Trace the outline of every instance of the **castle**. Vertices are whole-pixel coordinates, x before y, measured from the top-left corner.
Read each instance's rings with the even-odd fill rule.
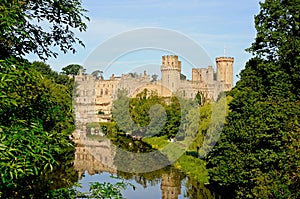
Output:
[[[88,75],[80,74],[74,77],[77,85],[77,92],[75,109],[76,115],[76,120],[81,123],[98,122],[106,122],[110,121],[112,104],[115,95],[119,88],[127,90],[130,97],[134,97],[139,93],[145,89],[156,92],[160,97],[169,98],[176,93],[185,98],[195,98],[198,92],[205,98],[213,101],[216,100],[220,92],[231,90],[233,85],[233,67],[234,57],[220,57],[216,58],[216,73],[211,65],[206,68],[192,68],[192,79],[188,80],[182,78],[181,69],[181,62],[176,55],[167,55],[162,57],[161,72],[161,79],[152,81],[150,76],[144,70],[144,74],[129,73],[118,76],[111,75],[109,79],[105,80],[102,76]]]

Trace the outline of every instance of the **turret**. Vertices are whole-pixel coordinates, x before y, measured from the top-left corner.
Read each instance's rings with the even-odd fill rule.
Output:
[[[224,83],[226,87],[225,87],[226,89],[224,90],[229,90],[232,88],[233,84],[233,75],[232,77],[233,71],[233,66],[234,58],[232,57],[218,57],[217,59],[216,57],[217,73],[217,81]]]
[[[169,89],[173,92],[177,91],[177,90],[179,87],[180,81],[181,65],[181,61],[178,60],[178,56],[172,55],[168,55],[166,56],[162,56],[162,63],[161,70],[162,78],[161,78],[163,86]]]

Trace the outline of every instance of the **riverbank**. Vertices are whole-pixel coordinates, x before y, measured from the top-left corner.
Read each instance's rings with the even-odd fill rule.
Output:
[[[183,152],[181,156],[177,159],[173,165],[177,168],[186,173],[186,175],[187,175],[192,178],[198,182],[203,183],[208,183],[209,178],[207,169],[206,168],[206,162],[203,160],[199,158],[195,157],[191,155],[187,152]],[[143,138],[143,140],[142,141],[146,143],[151,145],[153,149],[154,148],[163,152],[163,148],[164,150],[167,145],[170,145],[175,144],[168,141],[167,137],[163,136],[161,137],[153,137]]]
[[[154,149],[160,150],[161,153],[167,155],[169,160],[172,162],[174,166],[182,171],[187,175],[192,178],[196,181],[204,184],[208,183],[209,178],[207,169],[206,168],[206,162],[203,160],[195,156],[195,151],[187,151],[186,148],[189,148],[189,143],[195,144],[189,140],[172,142],[168,141],[167,136],[161,136],[157,137],[155,136],[153,137],[144,137],[141,141],[147,144]],[[103,133],[111,139],[115,140],[118,135],[118,129],[115,123],[100,123],[100,128],[102,129]],[[128,142],[125,146],[130,146]],[[133,143],[137,143],[137,141],[135,142],[130,141]],[[95,137],[90,135],[88,136]]]

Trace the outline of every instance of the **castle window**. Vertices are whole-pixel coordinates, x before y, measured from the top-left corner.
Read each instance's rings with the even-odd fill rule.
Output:
[[[108,95],[108,89],[105,90],[105,95]]]

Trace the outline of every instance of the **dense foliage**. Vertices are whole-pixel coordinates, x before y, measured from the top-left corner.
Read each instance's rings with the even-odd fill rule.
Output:
[[[113,118],[120,130],[129,134],[145,137],[158,136],[165,136],[169,138],[174,138],[182,140],[187,136],[194,137],[197,130],[198,120],[190,121],[199,115],[198,111],[199,103],[195,100],[187,99],[174,95],[169,99],[165,99],[157,95],[157,93],[149,91],[146,89],[132,98],[128,98],[126,90],[121,90],[117,92],[117,96],[113,103],[112,114],[113,112]]]
[[[74,78],[74,76],[79,74],[80,70],[82,70],[82,72],[85,72],[85,69],[83,68],[84,67],[78,64],[71,64],[67,66],[62,68],[62,72],[60,73],[67,75],[72,75]]]
[[[261,11],[255,18],[257,37],[250,50],[256,57],[249,60],[245,68],[240,75],[240,80],[234,89],[229,94],[234,98],[230,104],[230,112],[220,140],[210,155],[208,165],[210,169],[211,183],[216,184],[225,190],[234,192],[236,197],[243,198],[300,198],[300,180],[300,98],[299,93],[300,61],[299,18],[300,2],[296,0],[283,1],[279,0],[267,0],[261,4]]]
[[[163,127],[166,119],[165,110],[166,105],[161,97],[154,93],[149,94],[147,90],[144,90],[144,91],[138,94],[135,98],[131,98],[129,101],[129,110],[130,116],[135,124],[137,124],[137,129],[132,133],[139,134],[145,136],[152,136],[159,133],[160,131]]]
[[[81,2],[77,0],[44,0],[40,1],[34,0],[15,0],[9,1],[5,0],[0,2],[0,102],[0,178],[0,198],[35,198],[52,197],[55,191],[47,192],[58,188],[71,186],[76,179],[76,174],[72,168],[74,149],[73,143],[69,138],[74,128],[74,120],[72,110],[72,100],[73,82],[65,75],[61,75],[51,70],[50,66],[40,62],[30,63],[23,57],[27,54],[32,53],[44,60],[51,56],[57,56],[56,47],[63,52],[71,51],[75,52],[74,44],[83,44],[74,34],[74,30],[85,31],[87,26],[84,21],[89,19],[83,14],[87,11],[81,7]],[[59,183],[52,182],[59,177]]]
[[[0,109],[1,152],[0,157],[0,171],[1,175],[0,190],[1,195],[6,198],[11,197],[21,197],[21,194],[28,194],[27,197],[33,197],[41,194],[36,190],[44,191],[43,188],[49,186],[46,174],[50,171],[57,168],[60,161],[67,161],[69,158],[69,153],[73,154],[74,150],[73,144],[69,141],[69,136],[74,129],[74,122],[72,112],[72,95],[68,85],[58,84],[53,80],[47,78],[35,69],[33,65],[23,60],[19,60],[12,58],[1,61],[0,66],[1,70],[0,77],[1,81],[0,88],[0,96],[1,100]]]
[[[207,102],[199,107],[199,115],[195,114],[189,114],[189,125],[192,126],[193,121],[197,121],[197,132],[193,139],[188,149],[190,153],[193,153],[197,157],[205,157],[210,151],[214,146],[218,140],[225,122],[225,118],[228,114],[230,112],[228,104],[232,100],[231,96],[220,95],[220,97],[217,102]],[[192,129],[187,129],[185,133],[191,133]]]
[[[85,31],[87,27],[84,21],[89,19],[83,14],[87,11],[81,7],[81,0],[41,0],[2,0],[0,4],[0,58],[3,59],[12,56],[23,56],[29,53],[33,53],[37,55],[42,59],[46,59],[51,56],[56,57],[58,54],[53,47],[54,45],[59,50],[65,53],[68,51],[76,52],[74,45],[78,43],[82,45],[84,44],[75,35],[74,30]]]
[[[145,89],[144,91],[138,94],[135,98],[128,98],[126,90],[121,90],[117,93],[117,97],[113,103],[113,107],[112,111],[114,120],[122,131],[128,133],[132,135],[145,136],[151,136],[155,135],[160,134],[166,122],[171,118],[171,113],[173,117],[178,117],[168,111],[166,116],[167,105],[164,100],[155,93],[151,93]]]

